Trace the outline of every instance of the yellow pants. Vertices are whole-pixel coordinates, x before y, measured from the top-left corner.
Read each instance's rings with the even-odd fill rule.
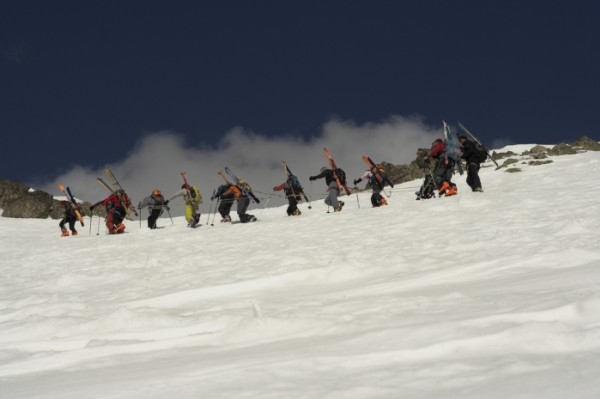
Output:
[[[185,205],[185,217],[187,222],[190,223],[191,220],[193,220],[195,214],[196,214],[198,218],[200,216],[199,213],[195,212],[197,211],[197,206],[191,205]]]

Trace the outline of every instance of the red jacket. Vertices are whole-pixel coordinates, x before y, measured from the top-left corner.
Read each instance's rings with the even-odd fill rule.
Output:
[[[429,158],[437,158],[444,153],[446,147],[444,143],[442,142],[434,142],[432,146],[432,148],[428,155]]]
[[[113,193],[103,201],[100,204],[105,206],[111,203],[113,208],[116,208],[121,206],[125,208],[129,207],[129,198],[125,193],[121,193],[120,196],[115,193]]]

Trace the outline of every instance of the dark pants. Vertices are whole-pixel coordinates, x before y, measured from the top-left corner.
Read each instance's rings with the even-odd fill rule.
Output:
[[[448,158],[448,162],[446,165],[444,158],[438,159],[434,173],[434,177],[437,189],[439,189],[444,182],[445,181],[451,184],[451,180],[455,163],[452,159]]]
[[[300,197],[296,195],[292,194],[288,194],[287,199],[288,197],[288,205],[287,212],[288,216],[291,215],[298,210],[297,204],[299,203],[300,199]]]
[[[126,215],[126,209],[122,206],[121,206],[108,210],[106,221],[106,225],[109,231],[109,232],[113,231],[115,227],[121,224]]]
[[[223,217],[228,216],[232,207],[234,199],[232,195],[231,197],[222,197],[220,200],[219,207],[218,205],[218,210],[222,218]]]
[[[69,216],[65,215],[59,224],[61,231],[65,229],[65,225],[68,224],[71,231],[71,232],[75,232],[76,231],[75,226],[75,224],[77,220],[75,216],[73,215]]]
[[[374,191],[371,197],[371,202],[373,207],[377,207],[381,206],[381,201],[383,198],[379,191]]]
[[[481,183],[478,173],[480,166],[478,163],[469,163],[468,168],[467,178],[466,181],[473,191],[478,188],[482,188]]]
[[[242,197],[238,198],[237,211],[239,218],[242,223],[246,223],[247,222],[254,216],[246,213],[247,209],[249,206],[250,202],[250,198],[242,196]]]
[[[149,209],[149,216],[147,220],[148,222],[148,226],[151,230],[156,228],[156,223],[158,218],[162,213],[162,208],[152,208],[154,209]]]

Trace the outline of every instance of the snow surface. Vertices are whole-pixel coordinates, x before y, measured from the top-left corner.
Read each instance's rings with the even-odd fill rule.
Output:
[[[128,221],[125,236],[96,235],[97,218],[89,235],[89,217],[77,237],[60,238],[57,220],[26,220],[0,218],[0,258],[2,274],[0,292],[0,398],[458,398],[600,398],[600,151],[552,158],[554,163],[540,166],[514,164],[523,171],[515,174],[484,167],[481,172],[485,193],[470,193],[462,175],[457,177],[459,196],[415,202],[413,193],[421,181],[397,185],[386,207],[371,209],[367,192],[346,198],[343,213],[329,213],[321,200],[301,205],[302,217],[287,217],[283,207],[252,210],[260,221],[249,224],[206,225],[206,214],[199,229],[186,228],[184,218],[160,219],[160,230],[139,229],[139,221]]]

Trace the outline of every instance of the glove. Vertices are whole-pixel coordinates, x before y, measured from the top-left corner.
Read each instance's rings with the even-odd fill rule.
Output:
[[[212,195],[210,198],[211,202],[212,201],[217,198],[216,195]]]
[[[277,187],[273,187],[273,191],[277,191]]]
[[[166,200],[165,202],[164,200],[164,204],[165,206],[168,205],[169,201],[170,200]]]
[[[260,202],[261,201],[257,198],[255,198],[256,203],[259,204]]]
[[[362,179],[355,179],[353,182],[353,183],[355,186],[359,183],[360,183]]]
[[[313,181],[317,179],[313,176],[310,176],[309,179],[311,181]]]

